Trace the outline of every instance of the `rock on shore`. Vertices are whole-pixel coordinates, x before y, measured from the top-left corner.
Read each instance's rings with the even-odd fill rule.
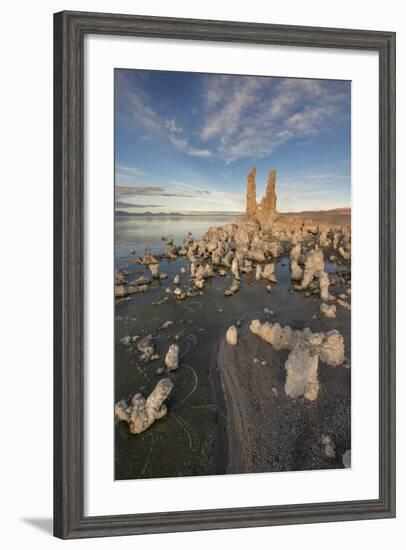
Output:
[[[157,420],[165,416],[167,412],[167,408],[164,402],[172,391],[173,385],[172,381],[168,378],[164,378],[159,381],[146,400],[141,393],[136,393],[133,397],[129,406],[125,400],[122,400],[115,405],[115,413],[117,418],[128,423],[133,434],[139,434],[146,430]]]

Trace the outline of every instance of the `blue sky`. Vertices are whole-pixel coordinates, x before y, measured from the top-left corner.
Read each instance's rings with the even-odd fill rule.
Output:
[[[115,164],[116,208],[130,212],[150,212],[243,211],[245,207],[246,176],[254,164],[257,168],[257,200],[261,198],[265,188],[268,170],[277,170],[277,209],[282,212],[325,209],[350,206],[351,84],[347,81],[318,80],[155,71],[115,69]]]

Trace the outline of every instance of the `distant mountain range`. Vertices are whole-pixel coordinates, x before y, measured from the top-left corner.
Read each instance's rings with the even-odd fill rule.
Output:
[[[122,210],[115,210],[115,216],[120,217],[169,217],[173,218],[182,217],[192,217],[225,216],[229,216],[231,217],[240,216],[244,213],[240,212],[223,212],[219,211],[197,212],[184,213],[176,212],[171,213],[163,212],[158,212],[154,213],[149,211],[140,213],[138,212],[129,212]]]
[[[205,217],[228,216],[232,217],[243,216],[245,212],[229,212],[219,211],[197,212],[191,212],[187,213],[175,212],[170,213],[164,212],[129,212],[122,210],[115,210],[115,216],[120,217],[167,217],[171,218],[186,217]],[[312,211],[290,212],[280,213],[281,215],[288,216],[293,216],[297,217],[300,216],[308,217],[313,215],[328,214],[334,214],[338,216],[349,216],[351,213],[351,208],[336,208],[336,209]]]

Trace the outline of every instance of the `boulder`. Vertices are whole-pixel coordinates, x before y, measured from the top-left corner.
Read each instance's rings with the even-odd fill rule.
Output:
[[[234,326],[230,326],[226,333],[226,340],[229,345],[233,345],[233,346],[237,345],[238,341],[238,332],[236,326],[232,325]]]
[[[306,258],[303,276],[302,283],[301,285],[302,289],[307,289],[315,276],[320,272],[324,271],[324,260],[323,253],[322,249],[316,248],[309,252]]]
[[[179,365],[179,346],[176,344],[171,344],[165,357],[165,363],[168,370],[174,370],[178,369]]]
[[[118,419],[127,422],[130,427],[130,431],[134,434],[138,434],[143,432],[147,429],[157,420],[165,416],[167,412],[167,408],[164,402],[172,391],[173,385],[172,381],[168,378],[164,378],[159,381],[146,400],[140,392],[133,396],[130,406],[125,400],[122,400],[115,405],[115,413]]]
[[[321,302],[320,309],[321,313],[327,317],[328,318],[335,318],[336,316],[336,307],[334,304],[330,305],[327,304],[323,302],[322,304]]]
[[[269,263],[264,266],[262,273],[262,277],[271,281],[272,282],[277,282],[274,273],[275,266],[274,263]]]
[[[151,272],[152,277],[156,279],[159,278],[159,263],[152,263],[148,265],[148,267]]]
[[[342,335],[336,330],[331,330],[326,334],[321,347],[320,356],[320,360],[325,363],[331,366],[336,366],[341,365],[344,361],[344,339]]]
[[[240,285],[240,283],[238,279],[234,279],[232,282],[231,286],[227,289],[224,291],[225,296],[231,296],[235,294],[239,289]]]
[[[287,396],[295,399],[302,396],[311,401],[317,399],[319,389],[318,374],[318,364],[319,348],[308,341],[302,341],[297,343],[289,355],[285,365],[287,375],[285,385],[285,392]]]

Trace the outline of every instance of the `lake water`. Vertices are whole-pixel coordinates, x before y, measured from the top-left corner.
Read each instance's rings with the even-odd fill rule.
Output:
[[[235,221],[235,215],[234,215],[204,216],[190,216],[174,217],[164,216],[160,217],[156,216],[147,217],[117,217],[115,221],[115,249],[116,267],[119,268],[134,256],[131,253],[135,248],[137,256],[142,256],[144,252],[144,248],[148,247],[152,254],[161,254],[165,252],[167,247],[166,242],[161,240],[162,235],[173,239],[179,246],[190,231],[195,239],[200,239],[210,226],[221,226]]]

